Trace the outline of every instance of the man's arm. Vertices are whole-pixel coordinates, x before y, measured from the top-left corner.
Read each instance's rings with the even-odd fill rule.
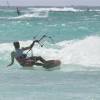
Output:
[[[23,47],[20,49],[25,50],[31,49],[30,45],[29,47]]]
[[[14,62],[15,52],[11,52],[11,62],[8,66],[14,65],[13,64]]]
[[[25,47],[21,49],[23,50],[27,50],[30,49],[34,46],[36,42],[39,43],[39,42],[40,41],[37,40],[33,41],[31,45],[29,47]]]

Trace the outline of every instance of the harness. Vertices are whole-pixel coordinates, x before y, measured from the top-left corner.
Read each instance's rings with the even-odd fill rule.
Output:
[[[34,62],[32,59],[24,57],[17,57],[16,60],[21,64],[19,65],[26,66],[32,66]]]

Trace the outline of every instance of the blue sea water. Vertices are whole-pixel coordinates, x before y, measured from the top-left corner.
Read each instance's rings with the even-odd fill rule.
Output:
[[[18,16],[16,12],[16,8],[12,7],[13,8],[6,8],[2,7],[4,8],[0,8],[0,100],[57,100],[100,100],[100,8],[81,9],[81,8],[64,8],[50,7],[52,8],[46,7],[38,7],[40,8],[33,7],[19,8],[22,15]],[[46,38],[40,43],[45,45],[41,48],[37,43],[32,50],[34,55],[43,57],[48,60],[51,59],[57,59],[61,60],[62,64],[61,63],[60,69],[49,71],[47,71],[40,66],[33,66],[33,70],[28,69],[24,69],[16,62],[10,67],[6,67],[10,62],[10,54],[14,49],[12,43],[15,41],[20,41],[22,47],[30,45],[32,42],[34,36],[36,39],[40,39],[45,33],[50,38]],[[32,55],[30,51],[29,56]]]

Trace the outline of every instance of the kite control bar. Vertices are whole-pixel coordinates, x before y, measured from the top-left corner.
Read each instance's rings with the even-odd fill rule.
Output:
[[[31,50],[35,43],[37,43],[41,45],[39,46],[43,47],[44,46],[39,43],[41,42],[41,40],[45,39],[43,38],[48,38],[52,40],[50,41],[54,41],[51,36],[47,36],[46,34],[48,33],[44,34],[39,40],[34,40],[30,46],[30,48],[28,52],[27,53]],[[38,36],[36,36],[32,38],[34,38],[34,39]]]

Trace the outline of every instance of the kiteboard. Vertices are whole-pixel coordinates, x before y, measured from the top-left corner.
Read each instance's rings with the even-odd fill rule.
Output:
[[[49,69],[55,69],[56,67],[56,69],[60,68],[61,62],[60,60],[48,60],[44,63],[35,63],[36,66],[41,66],[46,69],[48,70]],[[32,66],[27,66],[23,66],[23,68],[28,69],[34,69],[34,67],[31,67],[34,66],[35,65],[33,65]]]
[[[49,61],[45,61],[47,62],[43,64],[43,68],[48,69],[60,66],[61,65],[61,61],[59,60],[47,60]]]

